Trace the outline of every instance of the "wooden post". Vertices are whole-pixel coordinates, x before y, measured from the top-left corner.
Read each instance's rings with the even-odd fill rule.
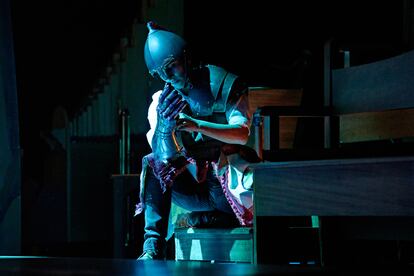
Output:
[[[324,48],[324,107],[328,108],[332,106],[332,98],[331,75],[331,50],[332,40],[330,40],[325,43]],[[329,116],[324,117],[324,148],[331,148],[331,121]]]

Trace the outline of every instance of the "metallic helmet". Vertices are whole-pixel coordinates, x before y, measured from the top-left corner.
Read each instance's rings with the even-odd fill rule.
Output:
[[[171,59],[178,60],[184,58],[186,42],[179,36],[171,32],[164,29],[153,22],[148,22],[147,27],[149,30],[148,36],[144,48],[144,56],[146,64],[148,69],[151,74],[157,73],[161,75],[164,73],[162,69],[166,62],[173,60]]]

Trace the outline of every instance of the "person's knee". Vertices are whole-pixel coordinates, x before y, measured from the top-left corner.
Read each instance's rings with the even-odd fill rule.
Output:
[[[160,182],[153,173],[151,168],[149,168],[146,174],[145,179],[145,200],[146,204],[154,202],[159,203],[163,201],[167,200],[171,193],[170,189],[167,189],[167,191],[163,192],[161,188]]]

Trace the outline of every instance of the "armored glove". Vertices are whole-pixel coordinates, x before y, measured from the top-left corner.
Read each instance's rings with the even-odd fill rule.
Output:
[[[152,141],[152,147],[155,159],[164,161],[170,159],[174,159],[179,153],[180,150],[174,131],[176,124],[175,118],[178,114],[185,107],[186,103],[179,94],[170,84],[166,83],[166,84],[160,96],[157,108],[157,124]]]
[[[162,92],[159,99],[157,109],[159,116],[169,121],[174,120],[180,111],[181,112],[186,105],[186,103],[180,94],[168,83],[166,83]]]
[[[167,186],[171,186],[174,179],[177,175],[184,171],[186,166],[190,162],[183,155],[179,140],[175,134],[176,121],[175,119],[179,113],[185,108],[186,104],[182,97],[170,84],[166,83],[166,84],[160,96],[157,108],[157,124],[152,141],[153,156],[154,160],[152,166],[155,176],[160,180],[163,191]]]

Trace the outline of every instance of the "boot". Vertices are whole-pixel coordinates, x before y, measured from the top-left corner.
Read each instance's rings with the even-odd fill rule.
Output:
[[[150,251],[144,251],[137,259],[137,261],[157,260],[163,260],[165,259],[161,257],[154,251],[148,250]]]

